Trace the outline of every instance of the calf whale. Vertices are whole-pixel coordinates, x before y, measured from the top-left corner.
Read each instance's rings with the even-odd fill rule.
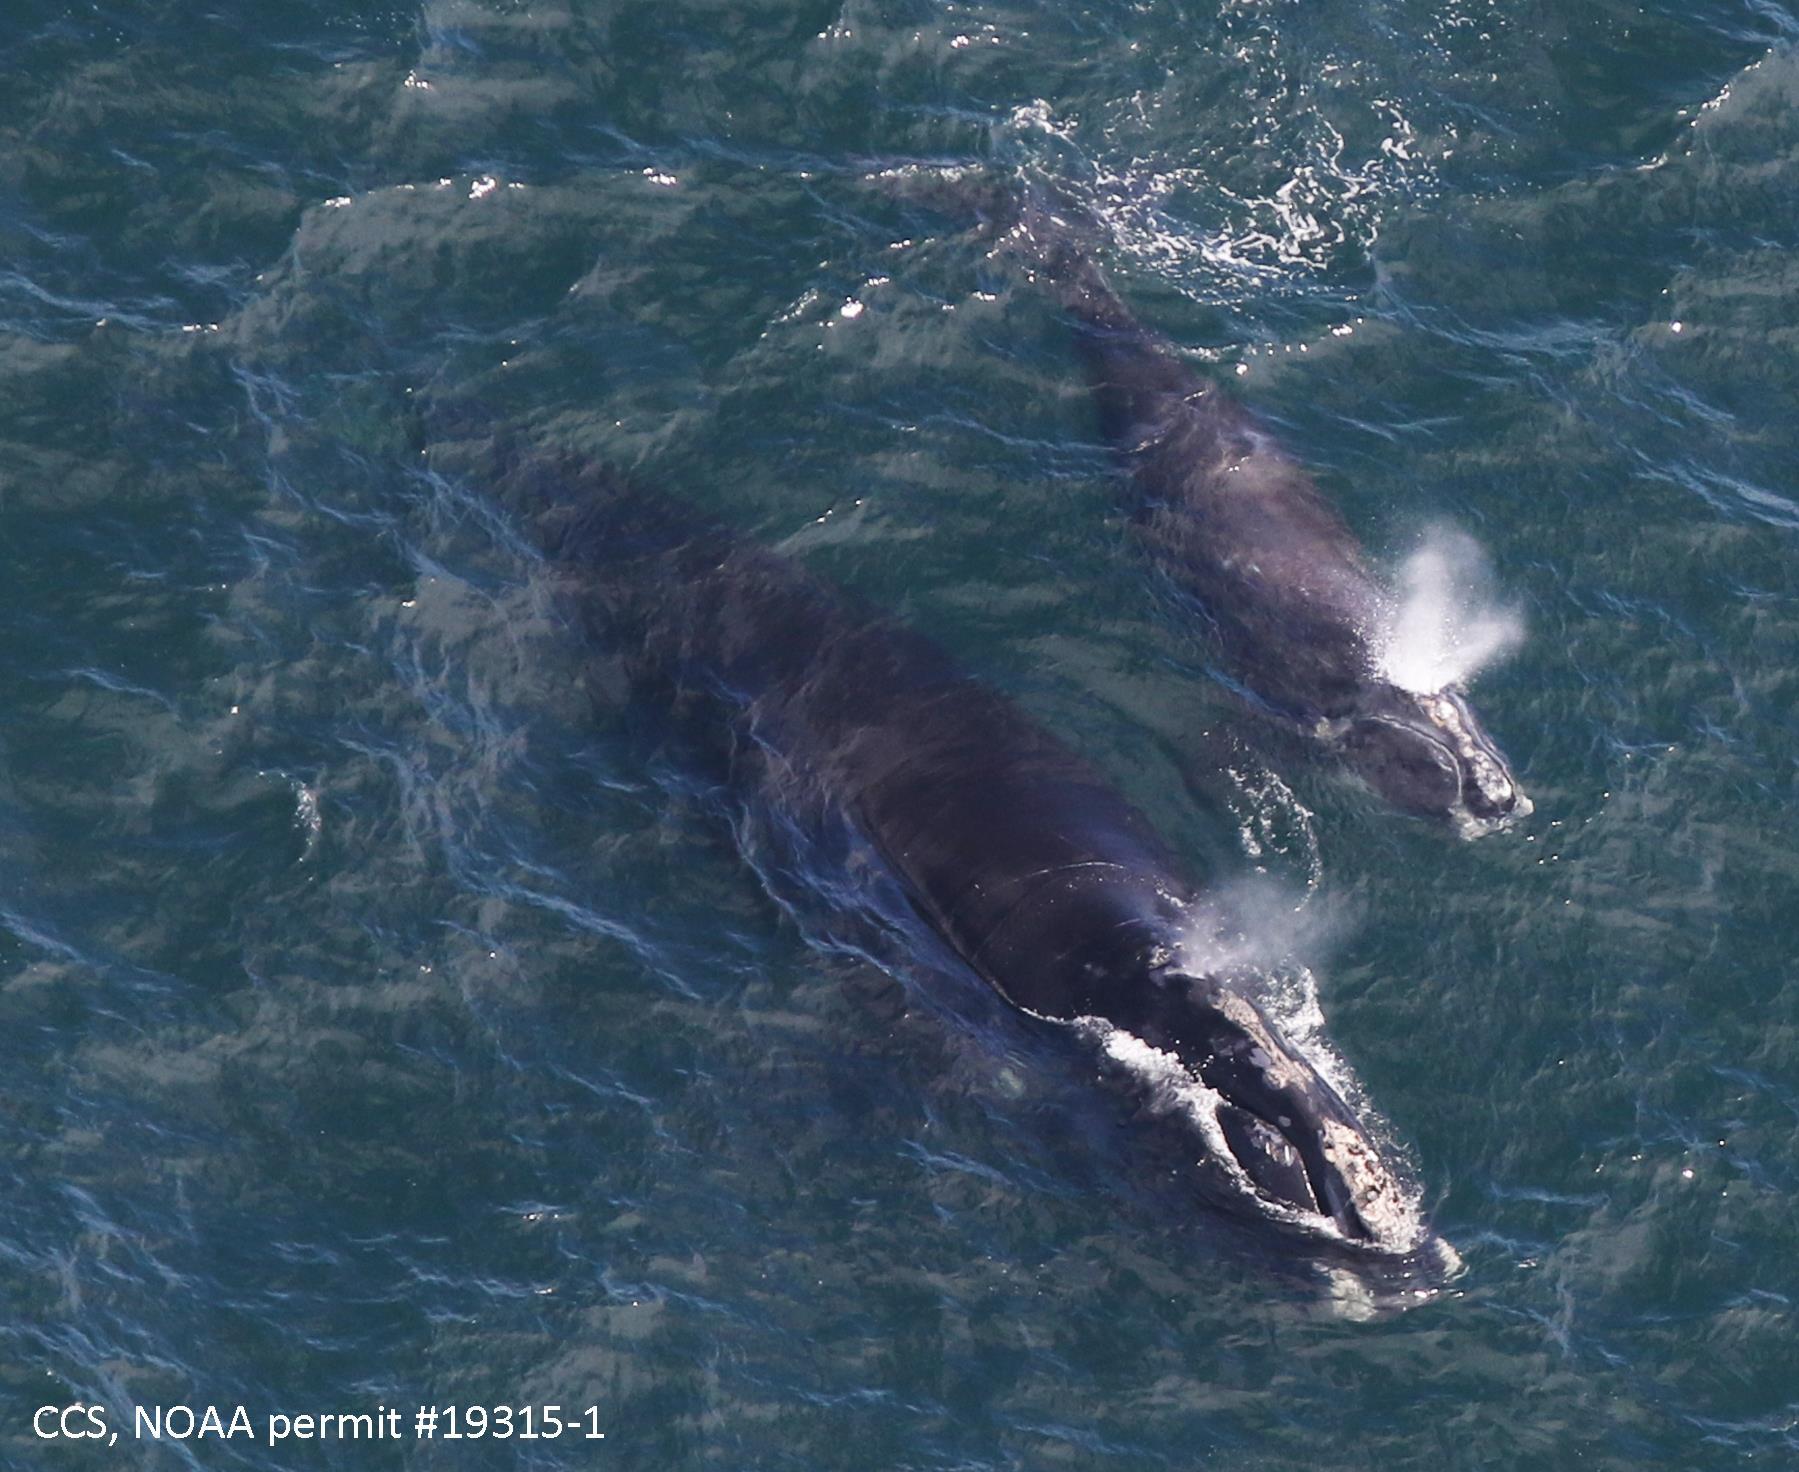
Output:
[[[1383,645],[1397,611],[1392,592],[1373,574],[1354,534],[1312,479],[1227,390],[1194,370],[1165,338],[1138,322],[1083,244],[1094,228],[1071,203],[1041,191],[914,169],[877,176],[895,192],[936,205],[974,211],[996,240],[995,255],[1014,261],[1049,289],[1073,319],[1106,440],[1114,447],[1136,490],[1133,511],[1142,544],[1176,589],[1198,605],[1215,629],[1224,674],[1262,709],[1333,751],[1379,795],[1404,812],[1449,819],[1467,837],[1501,828],[1533,810],[1504,757],[1453,680],[1431,689],[1412,689],[1383,670]]]
[[[838,815],[868,841],[918,917],[1015,1010],[1058,1030],[1178,1136],[1198,1195],[1313,1244],[1345,1243],[1380,1260],[1452,1261],[1423,1223],[1413,1193],[1355,1111],[1258,1002],[1253,971],[1196,961],[1227,918],[1193,882],[1151,824],[1078,755],[1001,694],[966,674],[935,643],[673,500],[638,490],[607,469],[569,454],[504,454],[490,476],[501,500],[536,523],[555,597],[592,643],[617,653],[632,687],[712,729],[736,787],[789,813]]]

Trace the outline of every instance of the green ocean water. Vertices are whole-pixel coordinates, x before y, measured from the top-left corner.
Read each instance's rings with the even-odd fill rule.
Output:
[[[799,3],[25,4],[0,16],[0,1464],[8,1468],[1718,1468],[1799,1463],[1799,852],[1799,266],[1799,16],[1768,3]],[[930,1003],[925,960],[843,934],[840,873],[784,870],[711,777],[602,691],[506,508],[420,458],[419,444],[493,424],[616,462],[907,618],[1098,763],[1193,863],[1252,894],[1467,1271],[1428,1303],[1365,1320],[1150,1178],[1125,1125],[1003,1027],[964,1029]],[[1403,817],[1242,713],[1133,541],[1065,319],[958,222],[891,198],[866,176],[911,161],[1056,183],[1104,219],[1103,264],[1137,313],[1241,391],[1392,569],[1443,525],[1475,539],[1527,637],[1473,692],[1537,806],[1518,830],[1469,842]],[[404,1408],[408,1436],[381,1442],[134,1439],[132,1406],[245,1406],[253,1417]],[[606,1439],[418,1439],[420,1405],[594,1407]],[[34,1411],[98,1403],[118,1444],[39,1439]]]

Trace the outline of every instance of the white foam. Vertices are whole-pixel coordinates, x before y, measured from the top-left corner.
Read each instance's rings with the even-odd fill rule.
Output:
[[[1174,1054],[1161,1050],[1105,1019],[1088,1015],[1074,1020],[1075,1029],[1098,1044],[1108,1058],[1123,1067],[1147,1087],[1144,1104],[1157,1117],[1180,1115],[1196,1125],[1212,1151],[1246,1190],[1253,1191],[1253,1184],[1234,1159],[1217,1117],[1223,1098],[1191,1073]]]
[[[1276,860],[1284,859],[1303,865],[1305,873],[1304,891],[1308,897],[1318,890],[1324,876],[1314,814],[1279,775],[1254,761],[1223,768],[1238,797],[1231,803],[1238,822],[1239,839],[1246,854],[1255,861],[1258,874],[1268,875]]]
[[[1476,674],[1512,653],[1524,639],[1524,624],[1520,609],[1499,599],[1488,560],[1478,543],[1465,533],[1441,525],[1427,531],[1418,549],[1407,559],[1400,572],[1398,598],[1377,643],[1377,670],[1398,687],[1421,695],[1467,684]]]
[[[1017,108],[997,126],[999,140],[1022,158],[1027,172],[1042,174],[1108,230],[1119,253],[1149,267],[1176,289],[1211,304],[1265,300],[1270,292],[1302,288],[1332,271],[1346,249],[1370,251],[1393,204],[1434,188],[1434,162],[1418,144],[1417,128],[1390,99],[1369,100],[1370,117],[1359,120],[1354,146],[1322,110],[1272,102],[1264,115],[1242,114],[1245,154],[1258,154],[1278,135],[1285,168],[1275,171],[1229,169],[1223,178],[1214,159],[1194,164],[1190,152],[1166,157],[1157,144],[1152,118],[1159,101],[1140,92],[1111,109],[1085,117],[1058,113],[1042,99]],[[1238,51],[1237,61],[1286,99],[1282,65],[1250,43]],[[1198,212],[1183,198],[1206,201]]]

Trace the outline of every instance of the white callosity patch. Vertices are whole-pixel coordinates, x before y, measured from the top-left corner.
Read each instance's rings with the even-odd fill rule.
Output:
[[[1303,1092],[1309,1088],[1314,1074],[1291,1055],[1286,1046],[1272,1035],[1259,1011],[1245,999],[1227,990],[1219,993],[1214,1000],[1217,1009],[1249,1038],[1254,1046],[1250,1061],[1264,1073],[1273,1088]]]
[[[1400,573],[1400,595],[1376,641],[1376,671],[1398,687],[1427,697],[1466,684],[1481,670],[1510,654],[1523,641],[1524,625],[1518,608],[1498,601],[1486,556],[1471,536],[1439,526],[1427,532],[1420,547],[1406,561]]]
[[[1405,1188],[1365,1136],[1326,1116],[1320,1121],[1324,1155],[1348,1184],[1356,1211],[1377,1243],[1396,1250],[1409,1250],[1421,1244],[1425,1234],[1416,1199]]]
[[[1509,797],[1513,806],[1504,821],[1527,817],[1534,809],[1534,805],[1527,796],[1517,789],[1510,776],[1468,728],[1459,705],[1440,691],[1422,697],[1421,704],[1434,723],[1454,745],[1472,779],[1489,802],[1501,807]],[[1474,831],[1483,831],[1486,826],[1470,818]]]

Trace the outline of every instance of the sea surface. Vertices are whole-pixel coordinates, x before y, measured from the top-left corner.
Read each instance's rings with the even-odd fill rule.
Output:
[[[1676,1469],[1799,1466],[1799,17],[1772,0],[1065,0],[510,0],[8,3],[0,17],[0,1466],[23,1468]],[[1116,1109],[995,1017],[969,1027],[943,994],[974,979],[859,923],[847,875],[779,856],[725,788],[599,678],[512,512],[420,450],[496,429],[608,460],[910,621],[1088,755],[1151,815],[1196,872],[1248,897],[1265,945],[1356,1081],[1466,1271],[1408,1309],[1360,1306],[1157,1180]],[[1471,841],[1396,813],[1249,713],[1207,670],[1203,633],[1136,547],[1064,316],[966,224],[869,183],[906,163],[1056,185],[1103,223],[1093,248],[1137,314],[1239,392],[1341,507],[1376,561],[1467,637],[1523,630],[1473,677],[1473,697],[1537,805],[1516,830]],[[558,1407],[580,1427],[555,1439],[420,1439],[417,1407]],[[139,1440],[132,1407],[246,1408],[256,1436]],[[268,1442],[267,1417],[404,1410],[398,1438]],[[36,1409],[95,1404],[118,1442],[39,1439]]]

